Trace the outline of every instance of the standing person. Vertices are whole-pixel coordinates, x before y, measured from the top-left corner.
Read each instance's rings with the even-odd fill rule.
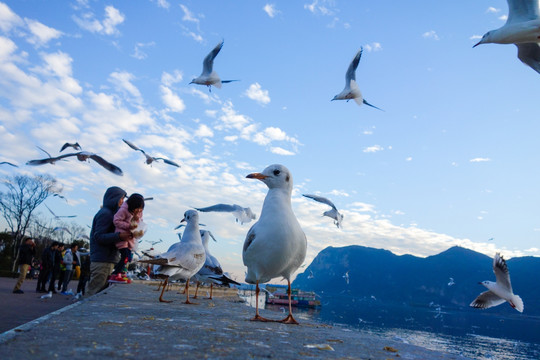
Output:
[[[28,270],[32,263],[32,260],[35,255],[35,241],[31,238],[27,238],[24,242],[20,247],[18,260],[19,268],[19,277],[17,282],[13,290],[13,293],[18,294],[23,294],[24,292],[20,289],[26,277]]]
[[[41,292],[43,293],[48,291],[45,288],[53,270],[54,262],[55,251],[58,246],[58,241],[53,241],[51,245],[45,248],[42,253],[41,260],[41,267],[38,279],[36,288],[36,292]]]
[[[90,280],[88,286],[88,295],[93,295],[105,288],[108,284],[107,280],[119,258],[119,253],[115,245],[118,241],[127,241],[132,236],[130,232],[124,232],[116,233],[113,221],[114,215],[123,203],[126,193],[123,189],[114,186],[107,189],[103,198],[103,207],[95,214],[90,235],[90,257],[91,261],[90,270]]]
[[[78,256],[77,255],[78,245],[72,242],[70,249],[66,250],[63,258],[63,262],[66,268],[62,286],[62,290],[61,295],[71,295],[67,293],[67,287],[72,277],[74,267],[79,264]]]
[[[65,245],[62,243],[58,243],[58,245],[55,251],[54,252],[54,261],[53,268],[49,284],[49,288],[48,291],[53,293],[54,294],[58,293],[57,292],[55,286],[55,282],[56,280],[59,276],[60,272],[60,268],[62,260],[62,254]]]
[[[142,195],[135,193],[130,196],[122,205],[115,215],[114,214],[113,222],[115,226],[115,232],[130,232],[136,228],[142,219],[142,214],[144,207],[144,199]],[[123,274],[126,270],[127,264],[132,258],[132,252],[135,247],[135,239],[133,236],[126,241],[117,242],[116,245],[120,252],[120,259],[116,265],[109,281],[114,282],[128,282],[124,278]]]
[[[83,255],[81,256],[80,275],[79,280],[77,288],[77,294],[80,294],[85,295],[85,293],[86,285],[90,277],[90,255]]]

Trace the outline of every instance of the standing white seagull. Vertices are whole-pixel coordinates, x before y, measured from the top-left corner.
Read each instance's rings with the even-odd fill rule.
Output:
[[[182,279],[186,280],[185,290],[186,296],[185,304],[192,304],[189,300],[189,286],[190,278],[198,272],[203,267],[206,257],[199,230],[199,216],[196,210],[189,210],[185,212],[184,217],[181,222],[186,222],[186,228],[183,234],[181,241],[171,246],[167,252],[152,259],[148,260],[140,260],[138,262],[159,265],[155,272],[158,275],[165,278],[162,291],[159,298],[159,302],[171,302],[162,299],[163,293],[166,287],[168,280],[173,280]]]
[[[289,305],[289,313],[287,317],[279,322],[299,324],[292,316],[290,276],[303,264],[306,255],[307,239],[292,209],[291,202],[291,197],[293,186],[293,180],[290,172],[284,165],[270,165],[261,173],[254,173],[247,175],[247,178],[262,180],[269,189],[264,201],[260,217],[247,233],[243,248],[243,262],[247,269],[245,281],[252,284],[256,284],[256,316],[251,320],[266,321],[271,321],[260,316],[258,310],[259,283],[265,283],[276,277],[282,276],[288,283]]]
[[[470,305],[471,307],[484,309],[500,305],[506,301],[519,312],[523,312],[524,306],[522,299],[517,295],[514,294],[512,288],[510,280],[509,271],[505,260],[499,255],[501,254],[497,252],[493,260],[493,270],[496,277],[496,282],[488,281],[483,281],[479,283],[485,286],[489,290],[480,294]]]
[[[331,218],[334,219],[334,224],[339,228],[341,227],[341,223],[343,219],[343,215],[339,212],[333,202],[328,199],[324,197],[310,194],[303,194],[303,196],[314,200],[318,202],[323,203],[329,205],[332,209],[324,212],[323,215]]]
[[[332,100],[346,100],[348,101],[352,99],[359,105],[365,104],[369,106],[377,109],[382,111],[383,110],[367,102],[363,97],[356,81],[356,77],[355,73],[359,63],[363,51],[362,46],[351,62],[345,75],[346,81],[344,89],[338,94],[334,96]]]
[[[487,32],[478,43],[473,46],[474,48],[478,45],[487,43],[506,44],[515,44],[518,49],[518,57],[522,62],[540,74],[540,13],[539,0],[507,0],[509,11],[508,17],[506,23],[500,28]]]
[[[201,75],[198,77],[193,79],[190,83],[208,86],[209,91],[211,91],[211,87],[212,85],[218,88],[222,88],[222,83],[228,83],[239,80],[221,80],[218,75],[213,69],[213,63],[215,58],[218,54],[223,46],[225,40],[223,40],[204,58],[203,65],[203,69]]]

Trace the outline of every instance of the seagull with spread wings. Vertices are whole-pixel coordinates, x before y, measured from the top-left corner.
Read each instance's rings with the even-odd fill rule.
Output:
[[[65,216],[61,215],[56,215],[45,203],[44,205],[55,218],[55,219],[59,220],[61,218],[72,218],[78,216],[76,215],[69,215]]]
[[[5,161],[1,161],[3,162],[0,162],[0,165],[4,165],[3,164],[12,166],[13,167],[18,167],[18,166],[10,162]]]
[[[172,161],[162,157],[153,157],[149,155],[142,149],[138,147],[130,141],[123,139],[123,140],[128,146],[134,150],[139,151],[145,156],[146,160],[145,163],[151,165],[154,161],[161,160],[165,163],[176,167],[180,167],[181,166]]]
[[[334,96],[332,100],[346,100],[348,101],[352,99],[359,105],[364,104],[382,111],[383,110],[369,103],[364,99],[356,81],[356,77],[355,73],[359,63],[362,53],[363,49],[361,47],[351,62],[346,73],[346,81],[344,89],[338,94]]]
[[[201,75],[198,77],[193,79],[190,83],[202,85],[206,85],[210,92],[212,85],[218,88],[222,88],[222,83],[228,83],[239,80],[221,80],[218,75],[213,69],[213,63],[215,58],[218,54],[223,46],[225,40],[223,40],[204,58],[203,65],[203,69]]]
[[[334,219],[334,224],[339,228],[341,227],[341,223],[343,219],[343,215],[339,212],[333,202],[326,198],[321,196],[310,194],[303,194],[303,196],[314,200],[318,202],[326,204],[332,207],[331,208],[331,209],[323,213],[323,216],[327,216],[333,219]]]
[[[67,142],[61,147],[60,152],[61,152],[66,149],[66,148],[71,147],[75,150],[82,150],[82,149],[78,142],[73,143],[69,143]]]
[[[227,204],[218,204],[207,207],[201,208],[194,208],[201,212],[228,212],[232,213],[238,223],[239,222],[241,224],[250,222],[251,220],[255,220],[256,216],[248,206],[248,208],[244,208],[236,204],[231,205]]]

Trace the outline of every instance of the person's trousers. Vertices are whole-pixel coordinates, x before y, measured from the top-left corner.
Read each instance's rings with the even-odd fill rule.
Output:
[[[66,270],[64,276],[62,287],[62,292],[66,292],[68,284],[71,280],[73,272],[73,270]]]
[[[30,266],[29,264],[20,264],[19,267],[19,272],[20,272],[18,280],[13,290],[13,291],[20,290],[21,287],[26,277],[26,275]]]
[[[90,266],[90,278],[87,291],[88,296],[94,295],[102,290],[108,286],[108,278],[112,272],[114,268],[115,263],[96,262],[92,262]]]
[[[51,273],[51,268],[45,267],[43,267],[40,272],[37,283],[36,290],[37,291],[46,291],[45,288],[46,285],[49,277]]]

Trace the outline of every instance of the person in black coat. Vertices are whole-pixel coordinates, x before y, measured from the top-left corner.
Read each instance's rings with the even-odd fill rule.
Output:
[[[41,258],[41,266],[36,288],[36,292],[47,292],[45,287],[52,273],[54,265],[55,257],[55,252],[58,246],[58,242],[54,241],[50,246],[44,249]]]
[[[49,287],[48,291],[53,293],[56,294],[57,292],[55,288],[55,282],[56,280],[59,276],[60,272],[60,268],[62,260],[62,254],[65,245],[63,243],[59,243],[57,248],[54,253],[54,262],[52,270],[51,278],[49,283]]]
[[[21,294],[25,293],[20,289],[26,277],[26,275],[32,263],[33,258],[35,255],[35,241],[31,238],[27,238],[21,246],[20,246],[18,259],[19,269],[19,277],[17,282],[13,290],[13,293],[17,294]]]

